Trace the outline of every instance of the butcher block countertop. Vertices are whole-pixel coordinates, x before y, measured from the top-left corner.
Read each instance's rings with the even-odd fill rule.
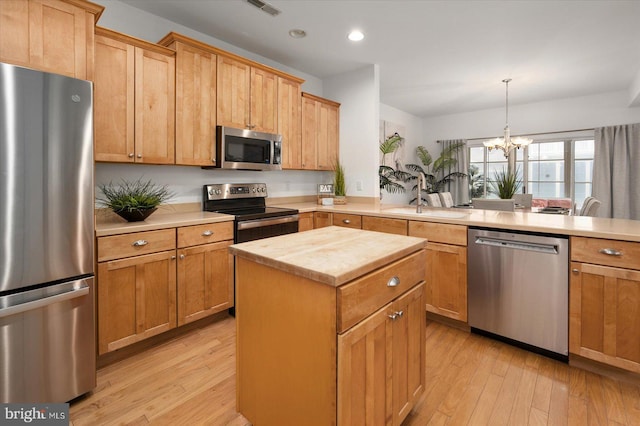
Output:
[[[231,254],[296,275],[336,287],[426,247],[427,240],[419,238],[332,226],[314,230],[232,245],[229,249]]]

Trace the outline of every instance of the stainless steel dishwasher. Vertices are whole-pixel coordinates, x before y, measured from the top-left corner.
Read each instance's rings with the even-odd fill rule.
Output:
[[[564,359],[568,356],[568,262],[569,246],[568,237],[483,229],[469,228],[468,233],[468,318],[472,331],[504,338],[555,358]]]

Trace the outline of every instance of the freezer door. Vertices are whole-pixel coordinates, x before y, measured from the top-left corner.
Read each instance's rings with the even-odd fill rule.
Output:
[[[92,86],[90,82],[0,63],[0,293],[32,285],[65,280],[93,273],[94,204],[92,118]]]
[[[96,384],[96,359],[94,313],[94,278],[92,277],[34,290],[0,297],[0,383],[0,403],[66,402],[93,389]]]

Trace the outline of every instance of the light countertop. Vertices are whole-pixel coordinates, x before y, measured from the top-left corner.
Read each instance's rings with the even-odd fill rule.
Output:
[[[425,247],[427,240],[419,238],[332,226],[301,233],[297,233],[232,245],[229,249],[231,254],[303,277],[334,286],[339,286],[387,264],[404,257]]]
[[[473,226],[576,236],[580,236],[640,242],[640,221],[621,219],[613,219],[538,213],[521,211],[509,212],[473,209],[439,208],[423,207],[423,214],[415,214],[416,206],[398,205],[348,204],[344,205],[322,206],[311,202],[304,203],[279,204],[279,206],[298,209],[301,213],[306,212],[319,211],[377,216],[410,220],[417,220]]]
[[[99,237],[113,235],[178,227],[230,221],[234,221],[234,216],[217,213],[198,211],[186,212],[164,213],[155,212],[144,221],[136,222],[127,222],[114,214],[104,217],[97,218],[96,229],[96,236]]]

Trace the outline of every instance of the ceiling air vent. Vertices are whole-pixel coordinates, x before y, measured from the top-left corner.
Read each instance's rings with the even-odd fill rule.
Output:
[[[272,16],[276,16],[281,13],[280,12],[280,11],[269,4],[264,2],[260,0],[246,0],[248,3],[254,6],[271,15]]]

